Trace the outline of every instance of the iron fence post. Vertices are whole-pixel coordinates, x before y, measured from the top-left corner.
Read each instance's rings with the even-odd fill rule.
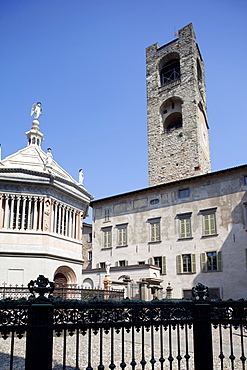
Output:
[[[194,304],[194,322],[193,326],[194,348],[194,370],[213,370],[213,358],[212,339],[211,316],[211,307],[210,303],[199,302]]]
[[[26,344],[26,355],[25,370],[52,370],[52,360],[53,338],[53,306],[47,298],[47,302],[35,302],[30,306],[28,316],[28,322]]]

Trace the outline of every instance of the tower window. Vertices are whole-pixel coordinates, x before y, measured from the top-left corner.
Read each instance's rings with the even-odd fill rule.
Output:
[[[180,78],[180,66],[179,59],[173,59],[171,60],[165,64],[161,70],[160,74],[161,78],[161,85],[163,86],[167,84]]]
[[[197,75],[198,81],[201,81],[202,79],[202,72],[199,60],[197,58]]]

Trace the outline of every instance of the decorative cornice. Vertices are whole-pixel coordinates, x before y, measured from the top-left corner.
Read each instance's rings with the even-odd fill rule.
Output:
[[[80,265],[82,265],[84,261],[83,259],[76,259],[67,257],[57,256],[59,255],[54,255],[47,253],[36,253],[16,252],[0,252],[0,258],[2,257],[21,258],[25,257],[26,258],[42,258],[55,260],[67,263],[72,263]]]

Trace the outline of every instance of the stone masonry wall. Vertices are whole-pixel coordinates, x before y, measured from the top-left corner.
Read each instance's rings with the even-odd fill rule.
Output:
[[[160,48],[157,43],[147,48],[147,89],[148,121],[148,146],[149,168],[149,185],[152,186],[197,175],[203,174],[211,171],[209,145],[207,119],[205,86],[204,77],[204,67],[201,55],[195,39],[195,35],[192,24],[190,24],[179,31],[179,38]],[[166,100],[176,98],[182,99],[182,113],[183,127],[167,132],[164,131],[161,112],[161,107]],[[180,62],[180,78],[161,87],[160,76],[160,63],[162,63],[162,59],[172,53],[179,54]],[[201,78],[198,79],[197,63],[200,65],[201,73]]]

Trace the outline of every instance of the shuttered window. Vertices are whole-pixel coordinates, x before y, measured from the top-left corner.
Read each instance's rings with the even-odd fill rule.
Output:
[[[211,208],[213,209],[201,210],[200,212],[203,216],[203,236],[206,236],[217,235],[216,220],[216,208]]]
[[[196,271],[196,258],[195,254],[185,254],[181,255],[178,255],[177,258],[177,273],[180,274],[191,273],[195,273]]]
[[[111,248],[112,244],[112,232],[111,228],[109,228],[101,230],[103,231],[103,248]]]
[[[150,242],[159,242],[160,240],[160,218],[158,219],[152,219],[147,221],[150,223]]]
[[[111,209],[108,208],[104,209],[104,215],[105,221],[109,221],[110,215],[110,210]]]
[[[213,235],[216,234],[216,224],[215,213],[210,214],[204,215],[204,234],[205,236],[209,235]]]
[[[126,246],[127,244],[127,226],[122,226],[118,227],[118,246]]]
[[[222,252],[220,251],[217,252],[215,251],[211,252],[206,252],[201,254],[201,266],[202,272],[209,272],[218,271],[222,271]]]
[[[153,257],[149,258],[148,263],[152,265],[154,265],[160,267],[160,273],[162,274],[166,274],[166,256],[159,256],[157,257]]]
[[[191,213],[187,213],[185,214],[181,214],[177,215],[178,220],[179,224],[179,238],[182,239],[190,238],[192,237],[191,222]]]

